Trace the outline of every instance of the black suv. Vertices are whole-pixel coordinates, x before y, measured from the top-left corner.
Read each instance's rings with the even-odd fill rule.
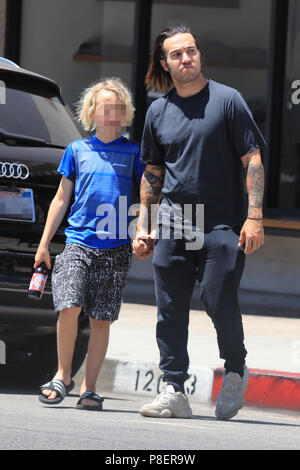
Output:
[[[42,299],[37,301],[28,298],[27,292],[32,272],[35,254],[43,229],[49,205],[57,189],[59,182],[59,176],[56,170],[68,143],[85,135],[76,123],[60,92],[59,86],[52,80],[21,68],[0,57],[0,385],[35,386],[51,379],[57,368],[56,339],[56,314],[53,310],[50,273]],[[85,318],[79,318],[79,331],[73,363],[73,376],[80,367],[85,357],[88,337],[88,326]],[[64,234],[66,218],[50,244],[50,252],[53,257],[62,251],[65,239]]]

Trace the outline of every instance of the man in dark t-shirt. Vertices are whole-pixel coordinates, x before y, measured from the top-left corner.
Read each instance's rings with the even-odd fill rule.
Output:
[[[147,112],[141,148],[141,159],[147,165],[141,182],[141,207],[134,244],[134,252],[138,258],[145,259],[154,251],[153,264],[158,311],[157,340],[160,352],[160,367],[163,373],[164,390],[154,401],[141,409],[142,416],[191,418],[192,414],[184,389],[189,363],[187,348],[190,303],[195,281],[199,281],[202,301],[216,328],[220,357],[225,359],[225,372],[222,389],[216,402],[216,416],[225,420],[233,417],[243,405],[249,372],[245,364],[246,353],[242,322],[237,295],[246,255],[258,249],[263,243],[262,207],[264,174],[261,157],[265,142],[246,103],[238,91],[203,76],[201,68],[201,54],[197,39],[187,26],[177,26],[164,31],[157,37],[146,80],[147,85],[162,90],[169,88],[169,92],[152,103]],[[152,229],[150,208],[159,202],[157,235]]]

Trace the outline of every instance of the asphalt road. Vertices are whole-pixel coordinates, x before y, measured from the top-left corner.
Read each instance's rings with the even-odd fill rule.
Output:
[[[192,404],[194,415],[191,420],[145,418],[139,415],[138,410],[145,402],[145,397],[105,394],[104,409],[101,413],[78,410],[74,407],[78,399],[76,392],[72,393],[59,405],[50,407],[40,404],[36,395],[31,393],[10,393],[2,391],[0,395],[0,450],[102,450],[102,457],[115,455],[108,451],[160,450],[177,451],[184,450],[191,455],[195,455],[197,450],[295,450],[300,448],[300,413],[247,408],[242,409],[237,416],[229,421],[218,421],[214,415],[214,406]],[[138,467],[145,463],[141,460]],[[133,461],[130,466],[135,467]]]

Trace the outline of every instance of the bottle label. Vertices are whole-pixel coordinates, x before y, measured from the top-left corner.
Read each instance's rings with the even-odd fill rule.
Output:
[[[47,275],[40,273],[33,273],[30,283],[29,290],[35,290],[41,292],[43,292],[46,282],[47,278]]]

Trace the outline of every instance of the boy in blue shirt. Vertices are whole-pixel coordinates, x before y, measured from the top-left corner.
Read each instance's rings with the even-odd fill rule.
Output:
[[[77,408],[101,410],[103,398],[95,393],[96,381],[105,357],[108,344],[110,324],[118,318],[124,288],[132,257],[132,250],[128,229],[129,220],[128,211],[135,182],[140,180],[145,166],[140,161],[139,146],[122,135],[127,126],[131,124],[134,110],[130,93],[120,80],[115,78],[102,81],[88,88],[83,94],[78,106],[78,116],[84,128],[95,133],[92,137],[72,142],[67,148],[58,169],[62,177],[58,190],[50,206],[44,231],[35,258],[35,268],[43,262],[51,269],[49,244],[64,216],[73,194],[74,201],[69,214],[66,232],[66,245],[64,251],[56,257],[52,273],[52,285],[54,308],[59,314],[57,326],[58,348],[58,370],[53,380],[41,386],[39,398],[41,402],[49,404],[58,404],[75,385],[71,378],[71,367],[77,333],[77,322],[81,309],[90,317],[90,335],[85,378],[81,386]]]

